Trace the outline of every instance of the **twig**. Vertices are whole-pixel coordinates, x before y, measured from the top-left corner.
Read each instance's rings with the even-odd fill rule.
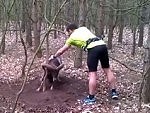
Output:
[[[53,31],[57,31],[63,34],[65,34],[65,32],[61,30],[58,29],[51,28],[51,30],[49,30],[49,33]],[[40,34],[40,36],[41,36],[45,34],[45,32]],[[47,33],[47,32],[46,32]],[[47,36],[48,36],[48,35]]]
[[[22,66],[22,75],[20,76],[25,76],[25,70],[27,63],[27,56],[28,58],[27,53],[27,49],[25,44],[25,40],[24,42],[23,38],[21,34],[21,30],[20,32],[20,38],[22,45],[24,49],[25,60],[23,65]],[[20,23],[19,26],[20,28]]]
[[[44,15],[44,17],[49,26],[51,24],[49,20],[47,19],[46,12],[47,7],[46,3],[47,5],[47,0],[45,2]]]
[[[37,53],[41,47],[43,43],[50,31],[52,27],[55,22],[58,15],[64,6],[68,1],[69,0],[65,0],[60,7],[58,11],[54,17],[48,31],[45,35],[43,39],[35,52],[35,55],[34,53],[33,58],[30,64],[24,79],[24,81],[20,90],[17,94],[14,105],[12,112],[13,113],[14,113],[17,105],[18,100],[20,96],[24,89],[26,81],[27,81],[27,77],[29,73],[31,67],[33,63]]]

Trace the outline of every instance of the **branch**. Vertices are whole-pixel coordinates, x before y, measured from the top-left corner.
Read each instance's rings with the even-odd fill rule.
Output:
[[[61,30],[58,29],[55,29],[55,28],[51,28],[51,30],[49,30],[49,33],[53,31],[57,31],[63,34],[65,34],[65,32]],[[44,33],[41,33],[41,35],[44,35],[45,34],[45,32]],[[48,33],[46,32],[46,33]]]
[[[52,27],[55,22],[58,15],[64,6],[68,1],[69,0],[65,0],[60,7],[58,11],[54,17],[51,24],[49,28],[49,30],[45,35],[43,39],[37,49],[34,55],[33,54],[33,58],[30,64],[24,79],[24,81],[20,90],[17,94],[14,107],[13,108],[12,113],[14,113],[17,105],[17,103],[22,92],[23,92],[25,86],[25,82],[26,83],[29,72],[34,61],[37,53],[41,47],[43,43],[50,31]]]
[[[46,3],[47,5],[47,0],[45,2],[45,3],[44,16],[45,19],[48,24],[49,25],[50,25],[50,21],[47,19],[46,12],[47,7]]]
[[[144,1],[144,2],[137,5],[133,7],[122,9],[117,8],[119,9],[117,9],[110,5],[104,5],[104,7],[109,7],[114,10],[117,11],[117,10],[122,11],[127,11],[137,9],[143,6],[148,5],[150,4],[150,1],[148,0]],[[108,4],[109,4],[109,3],[108,2]]]
[[[25,43],[25,41],[24,41],[20,30],[20,38],[22,45],[24,49],[25,59],[24,64],[22,66],[22,76],[25,76],[25,68],[27,64],[27,57],[28,59],[27,53],[27,49]],[[20,24],[18,24],[20,29],[21,29]]]
[[[17,0],[14,0],[10,8],[7,12],[8,16],[9,15],[12,9],[15,4],[15,1]]]
[[[124,63],[123,63],[120,61],[116,59],[111,56],[109,56],[110,58],[116,61],[124,66],[130,70],[136,72],[143,74],[143,71],[141,71],[137,69],[135,69],[129,66]]]

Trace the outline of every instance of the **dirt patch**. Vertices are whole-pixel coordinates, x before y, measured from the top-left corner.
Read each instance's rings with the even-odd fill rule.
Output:
[[[19,103],[23,103],[21,106],[27,110],[29,112],[37,111],[37,109],[43,110],[48,109],[48,111],[53,111],[54,113],[55,109],[57,111],[66,112],[69,108],[70,110],[70,106],[74,106],[77,102],[85,97],[87,90],[86,84],[88,84],[84,81],[76,78],[70,78],[65,76],[61,76],[60,78],[61,80],[60,82],[56,82],[54,85],[54,89],[52,90],[47,90],[44,92],[37,92],[36,90],[37,88],[40,84],[40,78],[38,77],[28,82],[27,83],[24,90],[19,99]],[[1,97],[5,98],[9,98],[14,101],[15,95],[19,90],[21,85],[15,84],[13,84],[1,83],[0,87],[1,91]],[[2,100],[0,103],[1,107],[4,103]]]
[[[25,89],[21,97],[23,101],[29,105],[37,106],[42,105],[51,105],[53,106],[54,104],[61,105],[65,103],[66,102],[72,104],[70,103],[74,103],[78,100],[76,99],[80,99],[84,96],[84,92],[86,92],[86,89],[85,82],[78,79],[70,78],[68,78],[64,76],[63,75],[60,79],[62,80],[59,82],[57,81],[54,85],[54,89],[52,90],[48,90],[44,92],[37,92],[36,89],[39,85],[39,79],[36,79],[27,84]]]

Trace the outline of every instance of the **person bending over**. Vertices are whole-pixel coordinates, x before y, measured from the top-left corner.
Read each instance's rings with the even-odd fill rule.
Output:
[[[87,64],[89,72],[88,71],[89,81],[89,86],[88,84],[89,91],[89,95],[82,101],[87,104],[91,104],[95,102],[96,101],[95,97],[96,89],[96,80],[98,63],[100,60],[101,66],[102,68],[107,77],[107,81],[109,82],[111,93],[111,98],[114,99],[118,99],[118,94],[116,91],[116,79],[112,72],[110,68],[109,60],[107,47],[105,42],[100,38],[102,37],[98,37],[85,27],[79,27],[75,24],[69,24],[66,28],[66,35],[70,37],[66,40],[66,41],[65,45],[61,48],[53,55],[51,55],[51,58],[57,57],[61,55],[72,46],[72,45],[83,49],[83,50],[87,50]]]

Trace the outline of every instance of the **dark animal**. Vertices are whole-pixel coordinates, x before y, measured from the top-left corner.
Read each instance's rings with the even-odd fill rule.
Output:
[[[42,64],[42,67],[44,71],[44,75],[43,75],[41,83],[38,89],[36,90],[39,91],[42,89],[43,93],[47,88],[48,87],[52,90],[53,89],[53,85],[54,81],[58,80],[59,81],[60,81],[59,77],[59,73],[60,69],[62,69],[64,65],[63,65],[60,57],[59,57],[52,59],[48,60],[48,63],[46,63]]]

